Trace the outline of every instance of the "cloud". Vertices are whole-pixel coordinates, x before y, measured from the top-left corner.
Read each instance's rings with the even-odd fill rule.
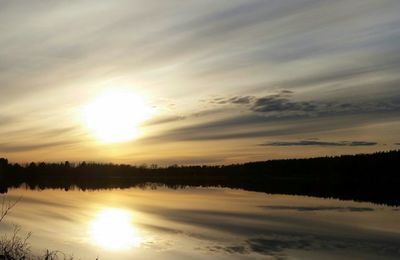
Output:
[[[326,67],[330,63],[329,71],[314,73],[315,80],[304,73],[293,78],[289,75],[275,76],[277,85],[285,88],[296,84],[301,86],[320,85],[354,75],[360,75],[365,71],[370,73],[387,71],[398,66],[397,31],[393,29],[398,22],[395,0],[382,3],[371,1],[362,6],[356,3],[350,3],[309,0],[303,1],[252,1],[235,3],[207,1],[203,3],[190,2],[186,6],[173,1],[168,4],[160,3],[148,3],[138,12],[130,2],[108,3],[90,2],[68,4],[60,3],[44,7],[34,1],[22,7],[19,3],[2,4],[2,22],[9,24],[11,29],[0,36],[0,44],[8,47],[10,42],[15,43],[2,57],[0,65],[8,83],[14,83],[12,88],[1,88],[2,94],[16,92],[21,96],[27,89],[50,88],[64,72],[68,72],[63,81],[85,77],[81,70],[92,67],[101,70],[106,67],[128,71],[161,67],[171,64],[182,64],[176,69],[186,68],[195,75],[206,72],[223,80],[227,72],[240,68],[258,69],[273,64],[278,72],[296,69],[296,64],[286,64],[296,60],[309,61],[310,67]],[[329,57],[339,54],[350,56],[364,62],[350,63],[345,66]],[[271,76],[282,74],[264,70],[263,74],[257,74],[257,80],[268,80]],[[16,70],[31,78],[32,83],[28,85],[15,76]],[[35,17],[41,17],[42,26],[34,26]],[[83,30],[79,24],[83,19],[87,25]],[[337,28],[342,28],[341,37],[337,37]],[[105,13],[109,14],[109,20],[102,19]],[[253,76],[242,79],[248,83]],[[62,34],[63,31],[69,31],[68,37]],[[166,8],[174,3],[177,8]],[[82,39],[82,33],[91,37]],[[312,62],[318,57],[321,62]],[[233,77],[229,81],[238,79]]]
[[[257,112],[288,112],[286,111],[295,112],[313,112],[317,110],[317,105],[311,102],[292,102],[286,98],[281,98],[278,96],[271,96],[267,97],[263,97],[256,99],[253,105],[252,104],[251,110]]]
[[[285,210],[306,211],[330,211],[349,212],[357,212],[374,211],[374,209],[373,208],[361,207],[349,207],[329,206],[292,206],[276,205],[273,205],[269,206],[260,206],[258,207],[270,210]]]
[[[328,70],[317,73],[312,73],[306,74],[290,79],[281,79],[273,84],[282,87],[280,88],[299,89],[312,86],[321,86],[329,84],[345,83],[350,87],[361,83],[366,87],[368,82],[363,82],[364,78],[367,78],[373,75],[381,74],[396,68],[400,68],[400,55],[395,51],[400,51],[400,50],[394,50],[386,54],[376,55],[375,59],[367,63],[361,63],[355,66],[350,67],[346,65],[330,68]],[[380,81],[379,85],[384,86],[390,86],[392,81],[396,86],[399,82],[400,78],[395,78],[394,83],[393,79],[383,80]]]
[[[352,103],[346,102],[342,102],[338,100],[334,101],[321,101],[317,100],[299,101],[294,100],[293,96],[295,92],[287,90],[283,90],[278,93],[260,97],[252,96],[237,96],[229,98],[222,98],[211,100],[211,104],[213,102],[219,104],[229,104],[246,105],[251,112],[258,112],[265,115],[280,117],[288,117],[295,116],[299,117],[332,116],[339,115],[368,113],[379,112],[400,112],[400,96],[396,96],[379,100],[364,102],[357,101]]]
[[[75,141],[57,141],[55,142],[41,143],[29,144],[25,144],[17,145],[19,144],[0,143],[0,152],[22,152],[39,150],[47,148],[62,147],[64,147],[72,145],[79,143]]]
[[[0,127],[2,127],[8,124],[14,122],[12,121],[16,121],[12,118],[14,117],[9,116],[5,116],[0,114]]]
[[[330,142],[324,141],[304,140],[300,140],[302,141],[286,142],[288,141],[274,142],[267,142],[269,143],[260,144],[260,146],[374,146],[378,144],[379,143],[374,142],[358,141],[350,141]]]
[[[255,97],[253,96],[234,96],[236,97],[228,98],[229,99],[223,98],[215,98],[209,101],[209,103],[220,104],[248,104],[252,102]]]
[[[194,141],[217,140],[240,139],[251,139],[263,137],[288,136],[289,135],[317,134],[326,131],[333,131],[345,128],[361,126],[373,122],[371,119],[372,115],[368,114],[352,115],[336,117],[332,116],[322,116],[318,117],[298,116],[295,115],[282,117],[278,115],[263,115],[255,113],[250,114],[246,113],[211,121],[207,121],[199,123],[188,120],[192,125],[177,127],[171,130],[167,130],[157,135],[146,137],[141,141],[150,142],[177,141]],[[376,115],[377,120],[385,121],[393,115],[388,114],[377,116],[380,114]],[[364,143],[358,143],[354,141],[353,146],[361,145]]]
[[[363,126],[377,122],[389,120],[395,120],[400,113],[400,102],[394,96],[390,99],[377,100],[373,102],[364,102],[352,103],[336,101],[321,101],[316,100],[302,101],[295,101],[295,91],[283,90],[276,93],[260,97],[252,96],[219,97],[210,99],[206,102],[216,105],[218,109],[205,113],[200,112],[185,116],[186,125],[173,128],[165,131],[157,136],[150,136],[147,140],[159,141],[218,140],[239,139],[280,136],[289,135],[319,133],[325,131],[333,131],[345,128]],[[351,141],[333,142],[313,140],[304,140],[293,142],[278,142],[263,144],[273,146],[354,146],[370,146],[377,145],[377,142],[359,141]],[[219,114],[218,119],[213,118],[216,110]]]
[[[175,114],[148,121],[143,126],[160,126],[160,132],[148,131],[157,136],[149,137],[159,142],[250,139],[308,133],[317,135],[323,131],[329,131],[340,140],[348,139],[340,130],[346,127],[368,127],[378,123],[392,123],[400,115],[399,74],[400,65],[399,0],[339,1],[301,0],[262,1],[258,0],[240,1],[188,1],[183,4],[179,1],[148,1],[138,10],[136,1],[76,1],[72,3],[59,2],[46,5],[34,0],[24,4],[18,1],[0,2],[0,22],[5,28],[0,35],[0,112],[13,111],[38,111],[37,117],[5,118],[0,116],[0,132],[8,131],[9,123],[24,124],[24,128],[47,128],[53,125],[66,128],[75,118],[64,111],[76,111],[89,96],[109,87],[127,86],[138,92],[146,92],[156,100],[167,98],[173,101]],[[18,145],[12,144],[13,140],[27,140],[29,149],[37,149],[31,145],[38,141],[28,131],[14,132],[15,139],[9,140],[9,136],[0,136],[0,142],[19,149]],[[223,97],[198,105],[197,100],[216,96]],[[57,114],[55,120],[42,119],[51,113]],[[78,99],[68,98],[71,93],[81,93]],[[218,105],[223,108],[217,113],[211,109]],[[256,141],[249,141],[245,146],[252,146]],[[65,135],[68,139],[72,134],[66,130]],[[392,143],[398,140],[387,140]]]
[[[146,126],[159,125],[163,124],[172,123],[179,121],[185,120],[186,117],[182,116],[163,116],[165,117],[161,117],[149,120],[142,125]]]
[[[180,165],[191,165],[196,164],[194,165],[215,164],[222,164],[224,161],[224,157],[221,156],[216,154],[212,154],[214,155],[205,156],[195,155],[191,156],[187,156],[183,155],[178,157],[159,158],[156,156],[152,156],[150,159],[144,160],[143,159],[143,163],[152,164],[156,162],[161,165],[171,165],[175,164]],[[136,154],[131,155],[134,157]]]

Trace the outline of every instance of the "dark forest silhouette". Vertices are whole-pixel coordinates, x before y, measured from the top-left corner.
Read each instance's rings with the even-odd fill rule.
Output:
[[[188,186],[214,186],[245,189],[243,190],[271,193],[304,195],[328,198],[349,199],[359,201],[366,201],[391,205],[400,205],[400,151],[378,152],[378,153],[304,159],[275,160],[222,166],[179,166],[175,165],[161,168],[155,165],[147,166],[134,166],[122,164],[104,164],[83,162],[77,164],[65,163],[31,163],[23,166],[9,163],[6,158],[0,159],[0,192],[5,193],[10,188],[24,185],[31,189],[38,189],[55,188],[68,190],[74,188],[85,190],[139,187],[143,187],[149,183],[164,185],[173,188],[180,188]]]

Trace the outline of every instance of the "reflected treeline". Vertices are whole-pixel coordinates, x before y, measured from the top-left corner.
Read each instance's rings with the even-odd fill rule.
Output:
[[[189,186],[214,186],[236,188],[252,191],[281,194],[304,195],[329,198],[349,199],[359,201],[367,201],[392,205],[400,205],[400,175],[399,171],[400,151],[390,151],[371,154],[365,154],[349,156],[329,157],[306,159],[299,159],[277,160],[220,166],[172,166],[160,168],[155,165],[149,167],[125,165],[89,163],[83,162],[78,164],[64,163],[31,163],[24,166],[9,163],[6,159],[0,159],[0,193],[6,193],[8,188],[24,186],[35,189],[58,188],[68,190],[73,187],[85,190],[140,187],[148,183],[157,183],[173,188],[179,188]]]

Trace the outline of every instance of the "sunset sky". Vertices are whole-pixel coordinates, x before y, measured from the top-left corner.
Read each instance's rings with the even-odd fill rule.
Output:
[[[122,1],[17,1],[0,1],[0,156],[16,162],[43,161],[93,161],[138,164],[146,163],[171,164],[224,164],[248,161],[358,153],[396,149],[400,147],[400,0],[280,0]]]

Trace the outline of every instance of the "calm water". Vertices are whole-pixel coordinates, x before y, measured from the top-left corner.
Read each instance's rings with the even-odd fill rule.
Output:
[[[34,191],[22,189],[11,190],[6,196],[10,199],[23,198],[0,226],[1,233],[11,232],[13,223],[22,227],[22,233],[33,232],[30,241],[33,251],[41,253],[44,248],[63,251],[82,259],[170,259],[271,259],[279,258],[304,259],[400,259],[400,208],[364,203],[299,196],[273,195],[221,188],[192,188],[175,190],[163,187],[158,188],[94,191],[68,191],[54,190]]]

